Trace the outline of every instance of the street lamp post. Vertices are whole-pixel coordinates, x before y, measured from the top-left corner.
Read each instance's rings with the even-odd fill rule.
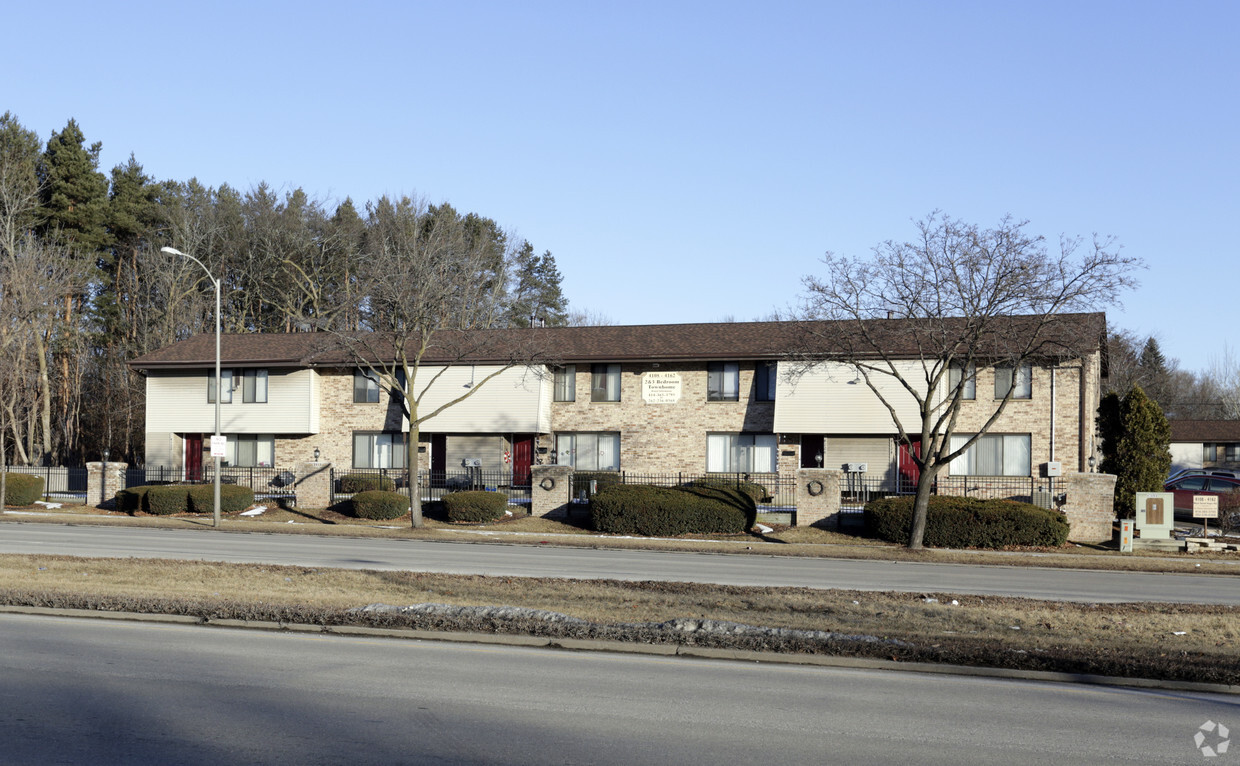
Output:
[[[220,280],[214,277],[204,264],[192,255],[183,253],[173,247],[163,247],[160,252],[187,258],[198,264],[204,271],[213,284],[215,293],[215,435],[217,439],[221,436],[221,413],[222,391],[221,358],[221,291]],[[213,454],[213,526],[217,528],[221,526],[220,477],[220,457]]]

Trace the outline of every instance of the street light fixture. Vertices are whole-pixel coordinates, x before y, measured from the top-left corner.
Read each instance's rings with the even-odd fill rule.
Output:
[[[221,291],[220,280],[215,278],[204,264],[192,255],[186,254],[172,247],[162,247],[160,252],[186,258],[198,264],[204,271],[214,286],[215,294],[215,438],[221,437],[221,413],[222,391],[221,358]],[[213,505],[213,526],[217,528],[221,526],[220,477],[220,457],[213,454],[213,474],[214,478]]]

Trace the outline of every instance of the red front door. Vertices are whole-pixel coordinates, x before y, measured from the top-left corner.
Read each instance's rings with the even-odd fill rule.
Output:
[[[921,443],[920,439],[913,440],[911,453],[908,445],[904,443],[898,443],[899,460],[898,465],[898,477],[899,481],[898,492],[903,493],[914,493],[921,471],[913,460],[912,455],[921,456]]]
[[[203,434],[187,434],[184,438],[184,445],[185,453],[184,457],[185,477],[186,481],[202,481],[203,443]]]
[[[513,447],[513,485],[529,485],[531,481],[531,468],[533,460],[533,450],[534,440],[532,436],[515,436]]]

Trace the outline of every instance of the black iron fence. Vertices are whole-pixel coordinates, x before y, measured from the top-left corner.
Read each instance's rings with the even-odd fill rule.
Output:
[[[523,484],[512,470],[487,471],[463,468],[450,471],[420,471],[417,491],[424,503],[437,502],[448,492],[474,490],[504,492],[510,506],[518,506],[529,514],[531,499],[531,487],[527,477]],[[350,499],[356,492],[368,489],[381,489],[404,492],[409,489],[408,472],[403,469],[333,469],[331,479],[331,505]]]
[[[220,483],[248,487],[253,491],[256,500],[295,500],[295,475],[291,470],[274,467],[242,467],[232,466],[220,468]],[[208,465],[198,470],[188,471],[184,469],[162,466],[126,469],[125,487],[175,483],[198,484],[214,484],[214,466]]]
[[[44,479],[44,496],[48,501],[57,502],[82,503],[86,502],[88,470],[84,467],[52,466],[48,467],[28,466],[10,466],[5,467],[6,472],[39,476]]]

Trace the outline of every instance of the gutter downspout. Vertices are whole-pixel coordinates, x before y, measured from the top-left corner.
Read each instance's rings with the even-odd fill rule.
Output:
[[[1056,423],[1056,366],[1052,365],[1050,369],[1050,424],[1049,447],[1049,462],[1055,462],[1055,449],[1056,443],[1055,439]]]

